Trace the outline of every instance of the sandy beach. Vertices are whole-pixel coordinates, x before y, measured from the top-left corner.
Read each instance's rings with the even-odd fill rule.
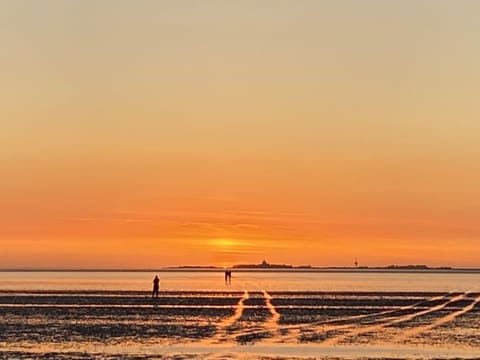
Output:
[[[147,359],[234,358],[243,359],[263,358],[374,359],[474,359],[480,354],[480,293],[405,292],[268,292],[264,291],[224,292],[163,292],[158,299],[152,299],[150,293],[133,291],[1,291],[0,296],[0,358],[9,359]]]

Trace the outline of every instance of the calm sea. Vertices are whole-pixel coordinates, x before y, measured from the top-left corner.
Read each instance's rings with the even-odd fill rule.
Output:
[[[462,272],[458,271],[438,272],[375,272],[371,271],[353,272],[335,271],[313,272],[290,271],[272,272],[252,272],[234,271],[231,284],[226,285],[224,281],[224,275],[222,271],[181,271],[137,272],[122,271],[116,272],[24,272],[0,271],[0,291],[5,290],[96,290],[117,291],[121,290],[150,291],[153,278],[157,273],[161,280],[161,291],[253,291],[258,290],[277,291],[419,291],[446,292],[450,291],[473,292],[480,292],[480,272]]]

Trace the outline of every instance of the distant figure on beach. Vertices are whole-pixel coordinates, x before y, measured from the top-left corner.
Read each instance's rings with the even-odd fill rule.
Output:
[[[230,284],[231,282],[232,274],[231,270],[226,270],[225,273],[225,283],[228,284],[226,283]]]
[[[159,292],[159,286],[160,280],[157,276],[156,275],[153,281],[153,287],[152,298],[158,298]]]

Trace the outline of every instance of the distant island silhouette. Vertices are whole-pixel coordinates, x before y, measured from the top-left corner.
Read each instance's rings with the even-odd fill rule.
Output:
[[[267,260],[263,260],[262,263],[258,264],[241,264],[233,265],[232,268],[242,269],[243,268],[254,268],[252,269],[258,268],[263,269],[261,268],[272,269],[293,269],[294,267],[295,266],[284,264],[270,264],[265,261]]]
[[[408,270],[455,270],[455,268],[449,266],[431,267],[423,264],[407,265],[399,265],[377,266],[372,267],[366,266],[357,266],[353,267],[343,266],[324,267],[307,265],[302,265],[296,266],[289,264],[271,264],[264,260],[258,264],[236,264],[231,266],[232,269],[264,269],[293,270],[297,269],[302,270],[351,270]],[[172,267],[172,269],[222,269],[225,267],[209,266],[195,266],[187,265],[185,266]]]

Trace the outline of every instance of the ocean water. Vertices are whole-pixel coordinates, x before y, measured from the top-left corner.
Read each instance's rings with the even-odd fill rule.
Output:
[[[294,271],[233,271],[233,276],[230,284],[225,284],[223,271],[186,271],[173,270],[157,272],[133,272],[129,271],[107,272],[48,272],[40,271],[16,272],[8,271],[0,272],[0,290],[33,290],[72,291],[76,290],[115,291],[150,291],[153,277],[158,274],[161,280],[161,291],[257,291],[261,290],[274,291],[363,291],[414,292],[418,291],[433,292],[480,292],[480,271],[447,271],[443,272],[421,271],[402,272],[394,271],[324,271],[316,272]]]

